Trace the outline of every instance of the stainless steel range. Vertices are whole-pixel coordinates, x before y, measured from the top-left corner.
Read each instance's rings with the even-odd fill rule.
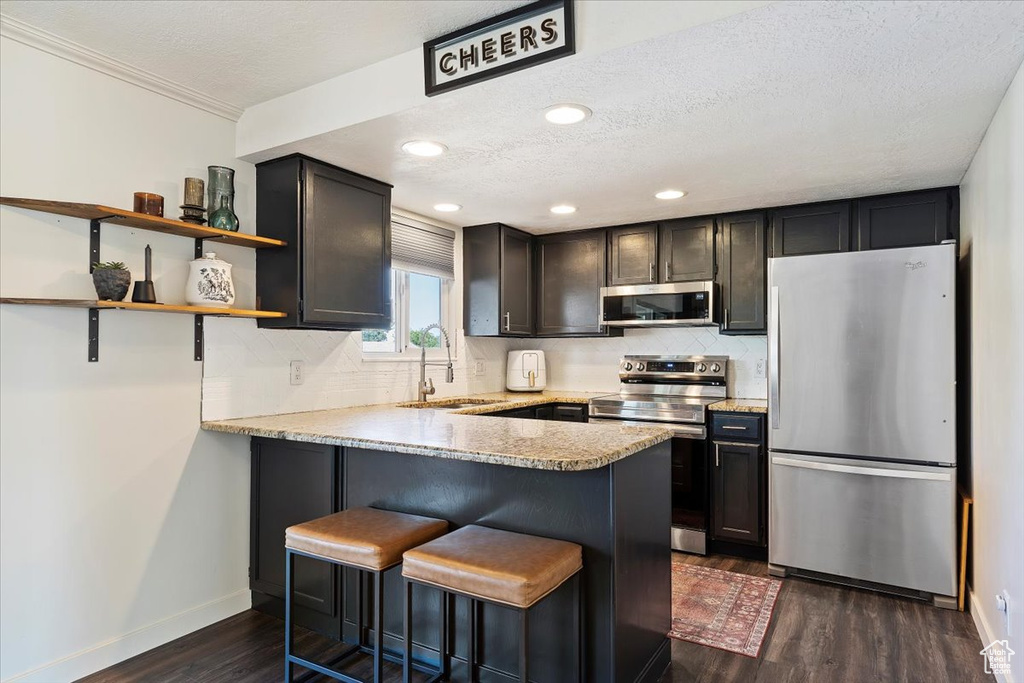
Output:
[[[728,356],[686,356],[630,355],[622,358],[619,368],[620,393],[590,399],[589,405],[590,421],[616,421],[627,424],[648,425],[655,424],[673,429],[675,436],[672,440],[672,549],[705,554],[708,525],[708,451],[706,443],[706,414],[708,405],[727,397],[726,373]]]

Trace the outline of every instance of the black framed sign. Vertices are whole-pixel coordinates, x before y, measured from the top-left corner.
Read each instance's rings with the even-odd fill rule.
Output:
[[[425,90],[427,96],[432,96],[570,55],[575,54],[573,0],[541,0],[437,38],[424,44]]]

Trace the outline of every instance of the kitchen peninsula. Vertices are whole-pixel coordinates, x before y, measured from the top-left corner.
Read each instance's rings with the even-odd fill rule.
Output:
[[[584,404],[589,394],[513,396],[500,394],[434,401],[425,409],[415,404],[381,405],[205,422],[203,429],[252,436],[253,465],[251,580],[254,608],[278,614],[283,602],[284,526],[350,507],[369,506],[447,519],[456,527],[474,524],[572,541],[584,548],[584,681],[657,681],[669,664],[670,590],[670,430],[486,415],[531,406]],[[313,564],[297,568],[299,618],[312,628],[353,642],[357,637],[355,576]],[[536,607],[530,635],[532,681],[568,681],[573,669],[571,590],[562,588]],[[483,604],[479,624],[479,663],[481,671],[516,672],[518,627],[514,612]],[[430,661],[438,657],[437,592],[417,585],[415,657]],[[385,643],[394,650],[401,645],[400,569],[386,575]],[[467,603],[456,603],[455,667],[465,667],[470,619]],[[346,594],[342,615],[335,608],[337,591]]]

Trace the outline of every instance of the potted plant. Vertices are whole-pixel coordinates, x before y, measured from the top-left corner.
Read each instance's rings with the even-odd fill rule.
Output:
[[[131,274],[123,262],[94,263],[92,276],[98,299],[103,300],[122,301],[127,294],[131,280]]]

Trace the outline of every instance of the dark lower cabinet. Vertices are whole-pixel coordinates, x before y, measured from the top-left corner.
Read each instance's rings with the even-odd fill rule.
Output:
[[[391,186],[297,154],[257,165],[257,234],[287,241],[287,248],[257,250],[257,298],[261,308],[286,312],[285,318],[259,319],[259,327],[273,327],[348,330],[389,327],[391,323]]]
[[[254,437],[251,441],[250,580],[254,607],[278,616],[283,616],[285,569],[285,528],[341,510],[339,456],[337,447]],[[295,623],[327,635],[337,636],[341,631],[341,616],[339,607],[340,573],[336,567],[299,556],[295,568]]]
[[[843,252],[851,250],[850,225],[851,201],[826,203],[787,207],[773,210],[771,220],[772,240],[771,255],[774,257]]]
[[[534,407],[519,408],[488,414],[494,416],[527,419],[535,419],[576,422],[588,422],[589,418],[588,406],[584,404],[546,404]]]
[[[857,200],[855,207],[857,218],[857,249],[863,250],[930,245],[957,238],[954,228],[959,223],[951,215],[953,211],[955,188],[935,191],[909,193]]]
[[[623,330],[609,328],[601,324],[600,288],[606,285],[606,230],[587,230],[536,237],[537,308],[535,333],[539,336],[596,336],[621,335]]]
[[[659,225],[660,241],[660,254],[659,277],[661,283],[712,280],[715,273],[715,224],[713,216],[665,221]]]
[[[658,283],[658,225],[654,223],[615,227],[608,229],[608,286]]]
[[[751,212],[718,217],[720,250],[718,278],[722,312],[720,332],[724,334],[765,334],[767,330],[766,303],[766,232],[764,212]]]
[[[494,223],[467,227],[463,231],[464,264],[463,270],[464,322],[466,334],[470,336],[529,336],[534,332],[533,236],[502,224]]]
[[[728,442],[715,442],[713,446],[714,452],[714,464],[712,469],[713,535],[715,539],[760,543],[761,507],[760,464],[762,453],[759,445]]]
[[[767,469],[766,448],[763,438],[764,415],[753,413],[735,413],[711,411],[712,434],[730,434],[728,440],[715,436],[712,441],[709,456],[710,502],[712,551],[727,552],[736,548],[752,547],[751,551],[762,552],[767,545]]]

